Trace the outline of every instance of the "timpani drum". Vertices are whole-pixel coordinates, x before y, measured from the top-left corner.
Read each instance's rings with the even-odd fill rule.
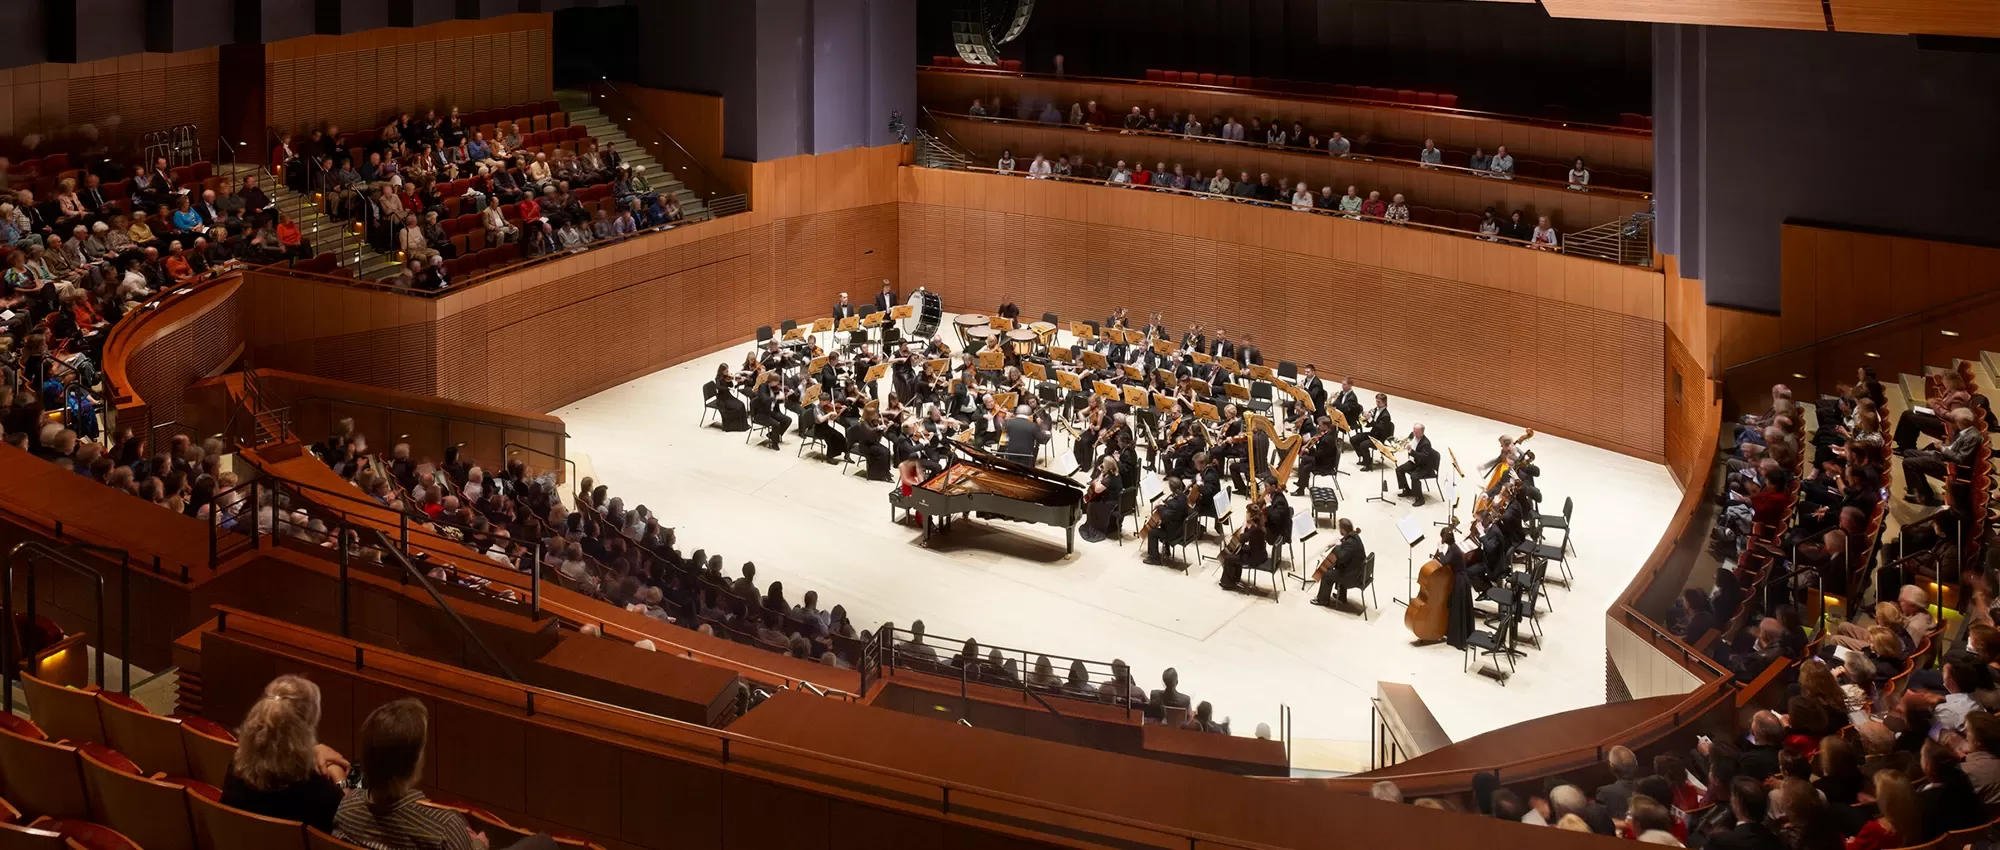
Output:
[[[989,316],[981,314],[960,314],[954,317],[953,322],[962,346],[969,345],[973,337],[971,331],[981,329],[988,331],[986,338],[990,340]]]
[[[1040,342],[1040,337],[1035,331],[1025,328],[1019,328],[1006,332],[1006,338],[1012,352],[1019,357],[1029,357],[1034,355]]]
[[[1055,339],[1055,335],[1058,329],[1056,325],[1046,322],[1034,322],[1027,327],[1037,334],[1043,346],[1053,345]]]
[[[990,350],[999,333],[984,325],[969,327],[961,323],[958,326],[961,337],[968,352]]]
[[[928,339],[936,333],[940,326],[943,314],[940,297],[935,293],[921,288],[913,293],[908,303],[915,315],[916,324],[910,335],[914,339]]]

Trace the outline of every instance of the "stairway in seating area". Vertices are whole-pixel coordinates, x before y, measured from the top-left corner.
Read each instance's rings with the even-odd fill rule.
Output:
[[[303,237],[313,248],[315,254],[332,252],[337,255],[339,267],[351,269],[358,279],[378,279],[396,274],[394,257],[376,252],[354,231],[352,222],[344,222],[327,215],[310,193],[302,195],[292,191],[262,165],[254,163],[217,164],[215,174],[227,177],[231,187],[240,185],[242,178],[254,173],[258,177],[259,185],[279,208],[299,226]]]
[[[608,116],[592,104],[593,98],[588,92],[564,89],[556,92],[556,100],[568,114],[570,123],[584,125],[601,149],[616,150],[623,163],[645,168],[645,175],[651,187],[662,195],[670,193],[680,202],[687,221],[708,218],[706,202],[675,175],[668,172],[640,142],[631,138]]]

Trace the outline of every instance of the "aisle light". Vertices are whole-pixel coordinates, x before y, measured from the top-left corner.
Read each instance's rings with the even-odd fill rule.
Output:
[[[1961,333],[1951,330],[1940,330],[1941,335],[1949,337],[1959,337]]]

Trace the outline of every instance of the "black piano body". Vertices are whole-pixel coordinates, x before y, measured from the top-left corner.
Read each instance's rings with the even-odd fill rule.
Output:
[[[890,507],[921,512],[926,516],[925,537],[927,542],[933,526],[958,514],[979,513],[1062,527],[1066,533],[1066,552],[1074,552],[1075,527],[1084,512],[1082,485],[1061,476],[1003,458],[957,440],[949,441],[955,461],[904,496],[897,488],[889,492]]]

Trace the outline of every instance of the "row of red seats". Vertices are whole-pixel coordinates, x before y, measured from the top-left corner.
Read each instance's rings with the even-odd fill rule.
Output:
[[[1447,108],[1455,108],[1459,99],[1456,94],[1301,81],[1187,71],[1147,69],[1145,79],[1152,82],[1246,89]]]

